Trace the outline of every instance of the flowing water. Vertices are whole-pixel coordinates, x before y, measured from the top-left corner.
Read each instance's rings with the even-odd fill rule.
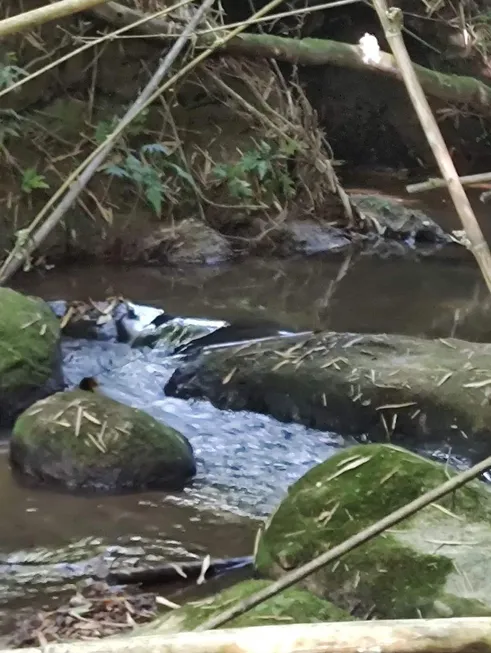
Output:
[[[87,564],[99,559],[152,562],[202,557],[206,552],[215,557],[250,555],[257,527],[298,477],[348,443],[340,435],[312,430],[252,413],[219,411],[203,400],[190,402],[164,396],[163,388],[176,364],[159,351],[133,350],[122,344],[67,339],[63,344],[66,379],[76,385],[82,376],[95,375],[108,396],[141,408],[176,427],[190,439],[199,465],[196,480],[182,493],[148,493],[110,497],[76,497],[21,487],[12,479],[4,449],[0,457],[0,525],[0,603],[7,612],[29,603],[52,605],[66,588],[67,578],[75,579],[87,573]],[[491,308],[474,262],[466,251],[456,246],[432,257],[392,257],[356,256],[328,302],[330,282],[335,279],[344,256],[322,256],[286,261],[252,259],[238,264],[189,270],[88,267],[36,272],[16,278],[15,288],[48,299],[100,299],[120,293],[136,303],[161,308],[174,315],[228,320],[245,315],[274,319],[286,328],[307,329],[323,327],[341,331],[386,332],[433,336],[455,336],[488,342],[491,334]],[[431,198],[430,212],[445,228],[459,228],[441,195]],[[55,551],[59,565],[43,565],[44,551]]]

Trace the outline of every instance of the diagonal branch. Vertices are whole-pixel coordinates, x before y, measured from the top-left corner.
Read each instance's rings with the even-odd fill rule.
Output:
[[[61,18],[90,9],[107,1],[108,0],[60,0],[60,1],[45,5],[32,10],[15,15],[11,17],[0,20],[0,36],[2,37],[22,31],[31,29],[47,22]]]

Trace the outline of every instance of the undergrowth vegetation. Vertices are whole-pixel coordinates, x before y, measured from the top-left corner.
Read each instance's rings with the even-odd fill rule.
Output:
[[[148,108],[141,112],[119,137],[60,225],[72,250],[88,247],[87,230],[100,239],[100,249],[107,251],[112,229],[119,240],[131,233],[132,245],[146,238],[153,229],[175,241],[180,224],[190,219],[199,220],[239,249],[260,242],[281,225],[290,214],[320,215],[327,204],[342,206],[337,195],[342,192],[336,178],[331,152],[316,116],[294,73],[287,79],[277,66],[265,60],[256,61],[228,56],[216,58],[202,64]],[[12,93],[0,111],[0,164],[5,170],[0,181],[5,191],[0,196],[5,218],[11,229],[9,245],[31,236],[29,222],[42,214],[48,201],[86,157],[113,132],[132,102],[132,91],[123,99],[118,95],[118,83],[106,93],[102,70],[111,62],[110,76],[129,83],[122,64],[130,59],[134,41],[119,41],[101,49],[80,75],[81,83],[62,86],[59,69],[49,74],[45,92],[34,102],[25,101],[24,91],[29,97],[30,81]],[[0,62],[0,92],[22,81],[35,67],[23,48],[22,34],[16,41],[22,45],[17,54],[6,54]],[[136,97],[149,78],[150,58],[143,63],[140,55],[130,84]],[[224,19],[219,13],[208,18],[218,23]],[[191,48],[180,65],[193,56]]]

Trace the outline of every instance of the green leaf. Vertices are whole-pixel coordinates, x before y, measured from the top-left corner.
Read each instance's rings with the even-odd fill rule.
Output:
[[[160,153],[168,156],[170,153],[169,149],[160,143],[154,143],[150,144],[143,145],[140,149],[140,153]]]
[[[130,178],[130,174],[123,168],[117,165],[113,164],[108,164],[103,168],[106,173],[115,177],[120,178]]]
[[[166,162],[164,166],[173,169],[177,176],[185,180],[190,185],[194,188],[197,187],[193,178],[188,172],[178,165],[171,162]]]
[[[21,185],[22,192],[29,193],[36,189],[48,189],[49,185],[46,181],[44,175],[38,174],[35,168],[27,168],[23,173]]]
[[[239,198],[248,198],[252,197],[253,193],[251,186],[248,181],[238,178],[233,178],[228,181],[229,190],[232,196]]]
[[[159,185],[153,185],[146,188],[145,192],[145,196],[157,215],[159,216],[161,215],[162,201],[162,188],[161,184]]]
[[[254,172],[257,168],[261,161],[256,151],[250,151],[245,153],[240,162],[240,166],[244,172]]]
[[[229,166],[227,166],[223,164],[219,164],[215,166],[214,165],[213,172],[214,176],[221,180],[226,180],[229,176]]]
[[[98,122],[96,127],[95,134],[95,139],[98,144],[104,142],[108,135],[113,131],[114,127],[114,120],[112,121],[102,121]]]
[[[264,179],[270,170],[270,163],[266,160],[262,160],[258,162],[257,169],[257,174],[260,180],[264,180]]]

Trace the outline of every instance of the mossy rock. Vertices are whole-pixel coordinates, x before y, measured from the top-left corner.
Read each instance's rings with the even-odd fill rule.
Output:
[[[310,427],[376,441],[402,443],[407,447],[450,444],[453,453],[474,459],[491,454],[491,344],[471,343],[455,339],[425,339],[400,335],[323,332],[309,335],[297,335],[234,347],[209,349],[198,358],[182,363],[165,386],[166,394],[183,398],[204,397],[221,409],[248,410],[267,414],[286,422],[298,422]]]
[[[355,614],[387,619],[478,616],[491,615],[491,493],[481,481],[474,481],[450,495],[438,501],[305,579],[301,584],[321,598],[328,598],[341,607]],[[256,568],[263,574],[276,578],[309,561],[431,489],[446,481],[450,472],[444,466],[392,445],[357,445],[336,455],[312,469],[291,487],[288,494],[271,517],[260,540],[255,561]]]
[[[24,476],[41,483],[70,490],[117,491],[152,489],[180,489],[197,472],[191,446],[185,437],[170,427],[159,422],[145,412],[122,404],[100,394],[77,390],[56,394],[35,404],[16,420],[10,444],[10,457],[13,468]]]
[[[7,288],[0,288],[0,426],[11,426],[16,417],[28,406],[37,400],[63,388],[63,377],[61,369],[60,332],[57,318],[45,302],[37,298],[26,296]]]
[[[243,615],[237,617],[222,627],[227,628],[267,625],[279,625],[291,623],[310,623],[334,621],[345,621],[353,619],[347,612],[303,589],[290,588],[258,605]],[[167,634],[194,630],[199,625],[211,618],[220,614],[227,608],[266,587],[271,583],[266,580],[245,580],[211,597],[199,601],[188,603],[145,626],[136,630],[134,634]]]
[[[430,242],[451,243],[451,239],[436,222],[420,210],[407,207],[391,198],[380,195],[350,194],[351,201],[365,219],[373,223],[366,226],[371,227],[375,224],[378,232],[386,238],[402,240],[410,239],[416,242]]]

